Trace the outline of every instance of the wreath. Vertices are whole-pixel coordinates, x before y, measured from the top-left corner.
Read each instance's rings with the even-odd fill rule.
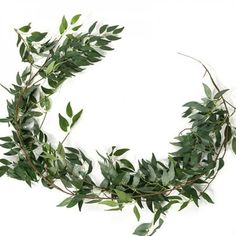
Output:
[[[79,120],[83,111],[74,112],[70,102],[66,105],[65,116],[59,113],[58,117],[60,129],[65,133],[65,138],[56,146],[49,141],[47,133],[43,129],[44,122],[51,105],[50,96],[54,94],[65,80],[84,70],[85,68],[98,62],[104,57],[104,52],[114,50],[110,45],[112,41],[119,40],[123,27],[104,25],[98,27],[97,22],[93,23],[85,33],[80,32],[81,25],[77,23],[81,15],[77,14],[69,21],[63,16],[59,29],[60,35],[55,38],[49,37],[47,32],[32,31],[29,24],[15,30],[18,38],[17,44],[21,58],[27,65],[23,72],[16,75],[16,83],[9,88],[1,85],[13,98],[7,101],[7,117],[0,119],[0,122],[7,123],[10,131],[9,136],[1,137],[1,147],[8,150],[4,154],[6,158],[0,160],[0,176],[6,175],[15,179],[25,181],[30,187],[32,183],[41,181],[44,186],[51,189],[56,189],[68,195],[58,206],[70,208],[76,206],[81,210],[84,204],[102,204],[108,207],[112,211],[120,211],[128,204],[133,204],[133,211],[138,221],[140,220],[140,209],[147,207],[153,214],[153,220],[149,223],[143,222],[135,229],[134,234],[139,236],[154,235],[163,223],[163,219],[169,209],[174,205],[179,204],[181,210],[188,206],[190,202],[194,202],[198,207],[200,199],[204,199],[210,203],[214,202],[207,193],[208,188],[224,165],[224,158],[229,144],[236,154],[236,136],[235,129],[229,121],[236,109],[225,97],[226,89],[222,90],[218,87],[207,66],[197,59],[190,57],[201,64],[205,72],[204,76],[209,78],[213,88],[204,83],[203,87],[206,95],[201,101],[190,101],[183,105],[186,109],[182,116],[189,119],[189,127],[179,133],[172,144],[176,147],[176,151],[168,154],[167,160],[160,162],[153,153],[149,160],[143,159],[139,160],[137,169],[126,157],[129,149],[113,147],[104,155],[98,152],[100,169],[103,179],[99,185],[91,176],[93,166],[92,162],[80,148],[63,146],[71,130]]]

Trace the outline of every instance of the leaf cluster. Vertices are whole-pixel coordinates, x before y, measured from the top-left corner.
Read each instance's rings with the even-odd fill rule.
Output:
[[[215,83],[209,71],[206,71],[216,91],[212,90],[207,84],[203,84],[205,95],[201,101],[191,101],[184,104],[185,110],[182,117],[189,120],[189,127],[178,134],[172,144],[175,150],[168,154],[168,158],[161,162],[153,153],[149,159],[143,158],[135,166],[128,158],[129,149],[114,146],[105,154],[98,153],[102,180],[99,184],[92,178],[93,168],[92,160],[79,148],[65,146],[64,144],[72,129],[82,116],[83,108],[75,112],[69,101],[63,113],[58,113],[58,125],[66,135],[64,139],[56,145],[52,143],[43,127],[46,116],[51,107],[50,97],[54,94],[64,81],[103,59],[105,51],[113,50],[111,42],[120,39],[119,34],[123,31],[123,27],[103,25],[99,28],[97,22],[93,23],[85,33],[80,32],[82,25],[78,24],[81,15],[77,14],[68,21],[64,15],[59,26],[59,37],[51,38],[47,32],[31,31],[31,23],[15,30],[18,38],[17,44],[21,58],[27,65],[24,71],[16,74],[16,81],[9,89],[2,85],[12,96],[11,100],[7,101],[7,108],[8,116],[0,119],[1,123],[8,123],[10,132],[8,136],[0,138],[0,146],[5,149],[4,158],[0,159],[0,176],[6,175],[25,182],[30,186],[35,182],[41,182],[46,188],[54,188],[68,195],[58,206],[70,208],[76,206],[81,210],[84,204],[99,204],[106,207],[110,211],[120,211],[128,204],[133,204],[133,213],[139,222],[141,218],[140,209],[147,208],[154,215],[151,223],[143,222],[135,229],[134,234],[139,236],[154,235],[163,223],[163,219],[170,208],[174,205],[179,205],[179,210],[185,209],[191,201],[198,207],[201,199],[213,204],[212,198],[206,193],[208,188],[224,164],[224,158],[228,144],[232,145],[232,149],[236,155],[236,132],[229,119],[236,110],[224,97],[227,90],[220,90]]]

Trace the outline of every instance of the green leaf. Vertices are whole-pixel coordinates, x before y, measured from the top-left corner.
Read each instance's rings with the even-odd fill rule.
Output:
[[[73,197],[66,207],[68,208],[72,208],[73,207],[77,204],[79,204],[77,203],[81,200],[77,197],[79,196],[74,196],[76,197]]]
[[[115,49],[112,48],[110,47],[103,45],[105,46],[100,46],[100,49],[107,51],[111,51]]]
[[[115,30],[118,26],[119,25],[113,25],[115,26],[111,26],[107,28],[107,32],[110,32]]]
[[[169,182],[169,177],[168,173],[164,168],[163,173],[161,179],[163,186],[167,186],[167,185]]]
[[[198,202],[199,198],[197,191],[193,188],[189,188],[188,192],[191,194],[193,201],[198,208],[199,206]]]
[[[79,200],[78,203],[78,207],[80,212],[82,209],[82,208],[84,201],[83,200]]]
[[[94,200],[92,200],[85,203],[87,204],[91,204],[98,203],[102,200],[96,199]]]
[[[26,48],[24,43],[22,43],[19,50],[20,55],[22,59],[24,59]]]
[[[88,31],[89,34],[91,34],[95,28],[97,23],[97,21],[93,23],[90,27]]]
[[[18,47],[20,43],[22,40],[22,39],[19,33],[18,34],[17,41],[17,45],[16,43],[17,47]]]
[[[232,148],[235,155],[236,155],[236,140],[235,136],[232,140]]]
[[[113,34],[117,34],[121,33],[124,29],[124,27],[116,29],[113,31]]]
[[[43,87],[42,85],[41,87],[42,91],[46,94],[53,94],[55,90]]]
[[[135,230],[133,234],[136,235],[140,236],[144,236],[147,235],[147,234],[149,231],[152,225],[151,223],[142,223],[142,224],[138,226]]]
[[[68,24],[66,19],[64,15],[62,18],[62,20],[59,28],[60,34],[63,34],[68,27]]]
[[[58,207],[63,207],[68,205],[72,199],[72,197],[67,197],[69,198],[64,199],[61,203],[56,206]]]
[[[127,152],[128,151],[130,150],[126,148],[124,149],[119,149],[114,152],[114,156],[120,156]]]
[[[224,162],[223,158],[219,158],[218,171],[224,166]]]
[[[42,107],[44,107],[46,111],[49,111],[51,107],[51,103],[49,98],[48,97],[44,97],[43,101],[42,102]]]
[[[116,189],[113,191],[115,191],[120,201],[125,203],[132,202],[132,198],[126,193],[120,190]]]
[[[82,14],[78,14],[74,16],[73,17],[71,20],[71,24],[75,24],[79,19],[81,15]]]
[[[107,39],[112,41],[119,40],[121,38],[113,35],[110,35],[106,37]]]
[[[29,23],[29,24],[24,26],[18,29],[21,31],[25,33],[27,33],[31,28],[31,23]]]
[[[197,102],[192,101],[194,102],[189,102],[183,105],[183,106],[187,107],[191,107],[192,108],[200,111],[206,113],[208,112],[208,109],[204,106],[201,104]]]
[[[69,124],[67,120],[59,113],[59,124],[61,129],[65,132],[67,132],[67,130],[69,126]]]
[[[135,206],[134,205],[133,211],[138,221],[139,221],[141,216],[140,215],[138,208]]]
[[[153,223],[155,225],[157,221],[160,217],[161,215],[161,211],[158,209],[155,213]]]
[[[78,113],[73,116],[72,120],[71,129],[80,118],[82,114],[83,110],[82,108]]]
[[[169,181],[172,181],[174,179],[175,175],[175,168],[174,163],[175,162],[171,161],[170,166],[168,173]]]
[[[13,164],[8,160],[4,159],[0,159],[0,162],[5,165],[8,165]]]
[[[8,142],[11,142],[12,140],[12,138],[8,136],[4,137],[0,137],[0,140]]]
[[[73,31],[77,31],[82,25],[79,25],[72,28]]]
[[[47,67],[45,71],[47,75],[51,74],[53,71],[55,67],[55,61],[52,61]]]
[[[224,142],[224,146],[226,146],[229,141],[231,140],[232,134],[232,130],[230,126],[231,125],[227,125],[225,128],[224,133],[225,138]]]
[[[121,159],[120,162],[127,167],[133,170],[135,170],[135,169],[131,162],[126,159]]]
[[[203,84],[204,90],[207,97],[210,99],[212,98],[212,93],[210,88],[204,83]]]
[[[9,167],[7,166],[0,166],[0,177],[1,177],[8,171]]]
[[[100,35],[101,34],[105,32],[108,26],[107,24],[102,26],[101,26],[99,30]]]
[[[6,123],[11,121],[11,119],[9,118],[0,118],[0,123]]]
[[[15,144],[11,142],[7,143],[0,144],[0,146],[7,149],[11,149],[11,148],[15,147]]]
[[[19,71],[16,76],[16,80],[18,85],[22,85],[22,81],[19,73]]]
[[[66,110],[66,114],[70,117],[74,116],[73,115],[73,112],[70,102],[67,104]]]
[[[208,194],[204,192],[202,192],[201,195],[207,202],[214,204],[213,200],[212,200]]]
[[[120,205],[116,202],[111,200],[105,200],[103,201],[98,203],[101,204],[111,207],[116,207]]]
[[[4,155],[9,156],[13,156],[18,154],[20,150],[21,149],[16,148],[15,149],[11,149],[11,150],[5,153],[4,154]]]
[[[187,207],[190,202],[191,201],[188,201],[184,202],[181,206],[179,210],[180,211]]]
[[[78,178],[74,178],[71,183],[78,189],[82,189],[81,188],[83,185],[83,180],[82,180]]]
[[[45,38],[47,34],[45,31],[45,33],[37,32],[32,32],[30,37],[28,37],[28,40],[34,42],[38,42]]]
[[[220,99],[218,98],[222,97],[222,95],[228,91],[230,90],[228,89],[224,89],[226,90],[222,90],[217,93],[216,94],[214,97],[214,99]]]
[[[161,229],[162,224],[163,226],[164,221],[165,220],[161,219],[160,218],[158,226],[155,228],[151,234],[149,234],[149,236],[153,236],[160,227]]]

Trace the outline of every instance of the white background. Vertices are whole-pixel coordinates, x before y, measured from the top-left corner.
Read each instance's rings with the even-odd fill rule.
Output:
[[[210,64],[214,69],[221,88],[231,88],[230,96],[235,105],[236,91],[236,73],[235,69],[236,59],[236,0],[195,0],[162,0],[121,0],[117,1],[105,0],[94,1],[90,0],[45,1],[9,0],[1,2],[0,15],[1,35],[0,39],[1,51],[0,62],[1,68],[0,81],[8,86],[14,82],[16,72],[23,68],[18,52],[15,46],[16,38],[13,28],[31,22],[35,30],[50,31],[51,35],[57,34],[61,17],[65,14],[68,18],[80,12],[83,16],[81,20],[84,24],[84,29],[96,20],[103,24],[119,24],[126,27],[121,40],[113,44],[115,51],[109,52],[103,61],[91,67],[76,77],[67,81],[53,98],[53,107],[44,128],[49,133],[56,137],[59,142],[63,137],[56,122],[58,112],[63,113],[67,102],[71,101],[73,107],[79,109],[84,108],[83,117],[72,133],[67,143],[81,148],[96,162],[98,157],[94,151],[106,152],[113,145],[130,148],[129,158],[133,161],[143,158],[149,158],[152,151],[162,160],[171,149],[170,142],[187,123],[180,117],[183,111],[182,104],[190,100],[199,99],[203,96],[202,83],[203,69],[195,62],[178,55],[177,52],[187,53]],[[0,235],[9,235],[39,236],[46,235],[75,235],[130,236],[137,224],[131,207],[127,207],[123,212],[105,212],[101,206],[85,206],[81,214],[76,208],[68,209],[54,207],[66,197],[55,190],[48,190],[36,184],[30,189],[26,184],[3,176],[0,180]],[[192,205],[182,212],[170,211],[162,228],[157,235],[164,236],[175,235],[190,236],[207,235],[219,235],[236,236],[235,216],[236,208],[235,200],[236,158],[230,150],[227,154],[225,166],[211,187],[211,192],[216,205],[209,205],[202,201],[200,209]],[[1,89],[0,104],[0,115],[6,114],[5,101],[8,95]],[[144,210],[141,222],[148,222],[151,218],[150,214]],[[7,134],[7,127],[1,124],[1,136]]]

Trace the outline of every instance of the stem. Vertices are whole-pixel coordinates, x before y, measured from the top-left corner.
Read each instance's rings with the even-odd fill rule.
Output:
[[[62,141],[61,143],[63,144],[66,140],[70,134],[70,131],[69,131]]]
[[[44,116],[39,128],[41,129],[45,121],[47,116],[47,112],[45,112]]]

